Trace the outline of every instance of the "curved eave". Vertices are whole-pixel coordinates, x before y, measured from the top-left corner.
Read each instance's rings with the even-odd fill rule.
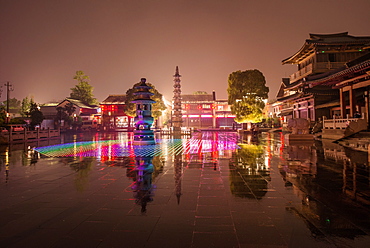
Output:
[[[310,43],[306,40],[305,44],[304,44],[298,52],[291,56],[283,60],[282,62],[283,66],[285,64],[296,64],[310,55],[314,52],[314,45]]]
[[[142,95],[151,96],[155,94],[150,92],[144,91],[139,91],[132,94],[137,96],[138,95]]]
[[[303,60],[309,56],[314,53],[317,46],[335,46],[350,45],[348,46],[355,45],[362,45],[364,49],[369,46],[369,42],[370,38],[369,36],[360,37],[356,37],[348,35],[348,31],[343,33],[331,34],[324,35],[318,34],[310,34],[310,39],[306,39],[305,43],[299,51],[293,55],[283,60],[282,59],[282,64],[296,64]]]
[[[131,102],[131,103],[135,103],[146,104],[151,104],[156,103],[156,101],[149,99],[136,99],[132,101]]]
[[[303,93],[299,92],[300,93],[295,93],[295,94],[279,98],[277,98],[277,101],[282,102],[288,101],[290,100],[294,100],[301,97],[302,95],[303,97]]]
[[[293,89],[304,85],[305,82],[301,81],[298,81],[294,83],[289,85],[283,89],[288,90]]]

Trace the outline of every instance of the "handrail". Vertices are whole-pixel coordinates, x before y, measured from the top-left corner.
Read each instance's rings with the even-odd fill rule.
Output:
[[[359,119],[365,119],[364,115],[363,114],[361,118],[349,118],[348,114],[347,117],[348,118],[338,118],[337,116],[333,116],[333,119],[326,119],[324,115],[323,118],[323,129],[346,129],[350,122],[355,121],[356,121]]]

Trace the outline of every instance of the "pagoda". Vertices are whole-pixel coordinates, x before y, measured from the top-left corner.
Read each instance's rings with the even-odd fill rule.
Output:
[[[173,132],[181,132],[182,123],[182,119],[181,94],[181,82],[180,78],[181,76],[179,73],[179,69],[177,65],[176,67],[176,71],[174,77],[174,89],[173,94],[174,92],[173,101],[173,109],[172,122]]]
[[[133,145],[146,145],[155,144],[154,133],[151,129],[154,119],[152,116],[152,104],[156,102],[149,97],[155,94],[149,91],[153,88],[146,84],[146,79],[141,77],[141,82],[133,88],[137,91],[133,94],[137,97],[131,102],[136,104],[136,117],[134,118],[135,126],[134,134],[134,138]]]

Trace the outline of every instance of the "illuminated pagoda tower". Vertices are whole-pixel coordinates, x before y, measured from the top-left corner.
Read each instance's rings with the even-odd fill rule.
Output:
[[[177,132],[181,132],[182,121],[181,92],[181,86],[180,81],[181,83],[180,76],[178,66],[176,66],[176,71],[174,77],[174,87],[173,106],[172,125],[174,133]]]
[[[141,78],[141,83],[137,85],[133,88],[137,91],[133,94],[137,97],[131,102],[136,104],[136,117],[134,118],[135,126],[134,134],[134,138],[133,145],[146,145],[155,144],[154,133],[151,129],[154,119],[152,116],[152,104],[156,102],[149,97],[155,94],[149,91],[153,87],[147,86],[145,78]]]

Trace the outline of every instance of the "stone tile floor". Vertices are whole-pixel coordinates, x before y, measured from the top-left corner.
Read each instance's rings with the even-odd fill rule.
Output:
[[[0,204],[0,247],[95,247],[99,248],[112,247],[241,247],[310,247],[370,247],[369,219],[361,221],[361,213],[355,218],[318,201],[312,201],[310,206],[304,203],[307,193],[300,189],[299,184],[287,186],[279,171],[280,157],[272,156],[269,173],[256,173],[251,177],[243,177],[243,172],[230,165],[230,159],[217,159],[217,168],[205,166],[190,168],[184,158],[181,180],[171,159],[167,159],[161,172],[153,177],[153,190],[144,213],[132,188],[133,179],[129,177],[130,173],[129,168],[118,166],[111,166],[92,159],[84,169],[77,169],[76,164],[86,164],[86,158],[74,160],[63,158],[42,158],[34,165],[23,165],[21,159],[23,151],[14,151],[10,163],[7,177],[4,165],[1,167]],[[330,216],[331,223],[323,222],[323,216]]]

